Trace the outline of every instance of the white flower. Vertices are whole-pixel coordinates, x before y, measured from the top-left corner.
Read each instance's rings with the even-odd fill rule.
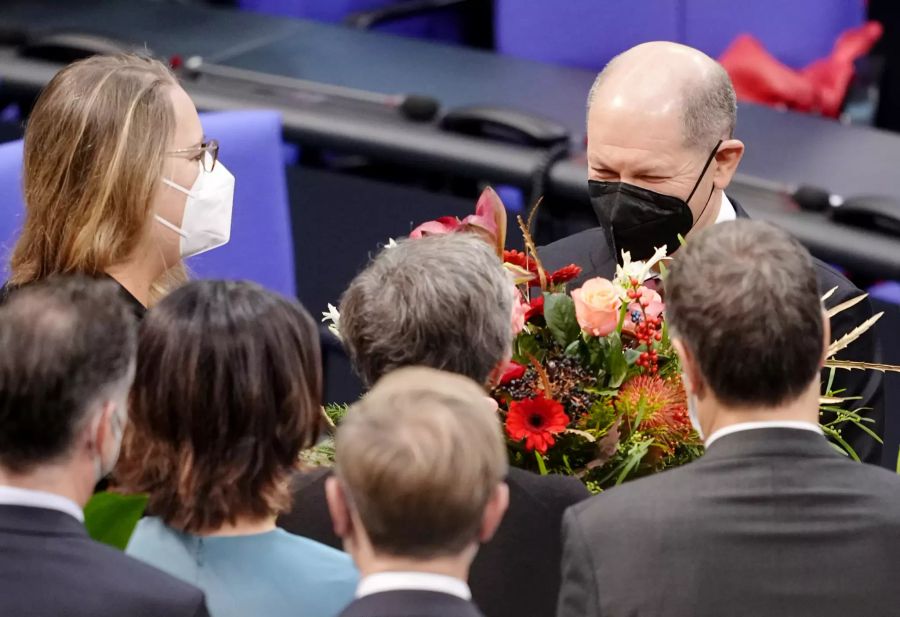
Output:
[[[328,326],[328,330],[339,339],[341,339],[339,328],[340,316],[339,309],[329,302],[327,311],[322,313],[323,317],[321,322],[331,322]]]
[[[617,265],[616,274],[616,282],[624,287],[630,288],[630,279],[636,279],[639,284],[650,278],[653,267],[660,262],[667,258],[667,247],[663,246],[655,249],[654,255],[646,261],[632,261],[630,252],[622,250],[622,265]]]

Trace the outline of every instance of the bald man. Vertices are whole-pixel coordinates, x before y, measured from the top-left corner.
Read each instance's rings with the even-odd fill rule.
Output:
[[[666,246],[671,255],[680,247],[679,235],[689,241],[693,234],[716,223],[749,217],[740,205],[725,194],[744,153],[744,144],[733,137],[736,121],[736,96],[729,76],[717,62],[695,49],[674,43],[654,42],[636,46],[613,59],[596,79],[588,98],[588,189],[600,226],[568,237],[539,249],[545,266],[552,270],[574,262],[584,268],[580,278],[569,285],[572,290],[589,277],[612,277],[620,251],[629,251],[633,259],[647,259],[657,247]],[[860,398],[850,404],[872,422],[866,426],[881,437],[884,424],[882,374],[874,372],[842,371],[836,375],[833,390],[844,390],[843,396]],[[815,261],[821,293],[837,288],[827,304],[833,307],[863,293],[848,280],[820,261]],[[842,434],[863,461],[881,464],[881,444],[857,426],[844,425]],[[872,316],[871,303],[865,301],[832,318],[831,327],[835,340]],[[880,358],[876,337],[870,332],[839,355],[841,359],[877,362]]]

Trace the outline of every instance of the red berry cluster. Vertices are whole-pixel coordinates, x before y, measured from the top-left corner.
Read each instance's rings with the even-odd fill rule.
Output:
[[[652,318],[647,316],[646,311],[649,301],[644,300],[639,290],[640,282],[633,278],[629,281],[632,288],[628,290],[627,295],[629,299],[639,304],[641,308],[642,319],[636,324],[634,334],[639,344],[645,344],[647,351],[641,353],[636,364],[654,374],[658,373],[658,355],[653,343],[660,341],[662,337],[661,329],[662,321],[660,317]]]

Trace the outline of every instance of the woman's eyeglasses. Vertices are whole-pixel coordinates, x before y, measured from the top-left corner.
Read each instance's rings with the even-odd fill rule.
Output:
[[[199,146],[170,151],[167,155],[186,157],[186,155],[192,155],[190,160],[199,160],[205,172],[212,172],[217,161],[219,148],[218,140],[213,139],[202,141]]]

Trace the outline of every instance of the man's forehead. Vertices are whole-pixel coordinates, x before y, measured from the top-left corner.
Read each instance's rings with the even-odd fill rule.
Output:
[[[589,111],[587,128],[589,157],[597,157],[633,159],[661,165],[693,156],[685,144],[684,123],[680,108],[674,100],[663,106],[645,107],[620,97],[598,98],[593,101]]]
[[[588,161],[590,166],[596,169],[606,169],[614,171],[622,171],[626,170],[632,173],[651,175],[655,174],[664,175],[677,172],[684,164],[684,157],[674,155],[663,148],[646,148],[623,146],[601,143],[589,144],[588,155]]]
[[[643,140],[667,140],[676,144],[682,140],[684,135],[684,120],[682,106],[674,95],[664,102],[645,100],[640,96],[629,96],[621,93],[606,97],[601,94],[592,103],[589,110],[587,130],[589,137],[598,137],[610,142],[627,138],[637,143]]]

